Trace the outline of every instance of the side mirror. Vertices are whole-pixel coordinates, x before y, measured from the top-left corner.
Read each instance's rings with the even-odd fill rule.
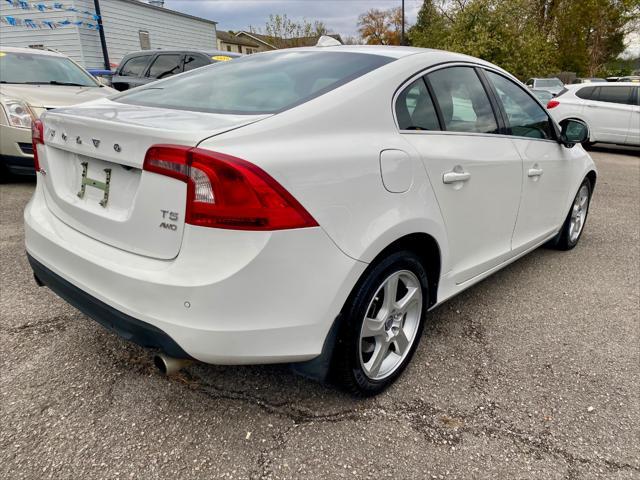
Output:
[[[559,123],[561,128],[560,142],[567,148],[571,148],[576,144],[586,142],[589,138],[589,132],[588,127],[583,121],[572,119],[566,119]]]

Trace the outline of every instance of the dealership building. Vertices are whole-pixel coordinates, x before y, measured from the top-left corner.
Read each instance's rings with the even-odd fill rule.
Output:
[[[163,0],[153,0],[149,2],[138,0],[60,0],[53,1],[44,0],[2,0],[0,7],[0,46],[48,48],[61,52],[86,68],[97,69],[105,68],[103,42],[112,69],[129,52],[147,49],[186,49],[217,50],[216,22],[163,8]],[[104,43],[101,38],[99,23],[101,21]],[[99,18],[96,5],[99,9]]]

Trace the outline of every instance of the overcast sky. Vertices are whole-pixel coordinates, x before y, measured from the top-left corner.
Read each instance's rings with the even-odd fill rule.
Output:
[[[165,0],[165,7],[217,21],[219,29],[228,30],[248,29],[250,25],[263,28],[270,14],[286,14],[289,18],[298,20],[305,18],[311,21],[318,20],[324,21],[331,33],[338,33],[344,36],[356,35],[358,16],[372,8],[387,9],[401,5],[401,0]],[[423,0],[405,0],[405,9],[408,22],[413,24]]]

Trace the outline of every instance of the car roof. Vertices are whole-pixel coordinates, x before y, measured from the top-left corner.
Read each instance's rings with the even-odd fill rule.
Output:
[[[49,50],[40,49],[34,48],[7,47],[0,47],[0,51],[8,53],[26,53],[38,55],[51,56],[67,58],[65,57],[67,56],[61,53]]]
[[[611,87],[611,86],[615,87],[632,86],[636,87],[639,86],[638,82],[633,82],[627,81],[629,82],[595,82],[591,83],[569,84],[564,87],[571,90],[575,90],[583,88],[594,87]]]
[[[460,54],[432,49],[414,47],[379,45],[342,45],[338,46],[333,46],[321,47],[315,46],[294,48],[287,50],[325,52],[342,52],[363,53],[390,57],[393,58],[401,58],[411,55],[428,53],[429,52],[447,53],[454,57],[462,56]],[[261,54],[278,52],[280,50],[273,50],[266,52],[261,52]]]
[[[223,56],[236,57],[241,57],[242,55],[238,53],[219,50],[212,50],[190,49],[173,49],[169,50],[159,49],[153,49],[151,50],[143,50],[131,52],[125,55],[124,59],[131,56],[144,55],[151,55],[159,53],[168,54],[198,53],[200,53],[209,56],[219,55]]]

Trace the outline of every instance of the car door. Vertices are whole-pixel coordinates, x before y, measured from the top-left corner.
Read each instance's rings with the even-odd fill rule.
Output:
[[[633,87],[629,86],[623,86],[614,85],[610,86],[599,86],[594,93],[591,100],[585,101],[585,107],[583,110],[583,115],[585,120],[593,131],[592,140],[597,141],[622,144],[625,143],[629,127],[632,110],[631,102]]]
[[[138,86],[144,84],[143,75],[147,69],[149,62],[153,55],[148,54],[146,55],[140,55],[132,56],[124,61],[113,77],[112,82],[114,88],[120,91],[124,91]]]
[[[507,127],[507,132],[523,161],[522,184],[522,197],[517,221],[513,234],[512,247],[515,254],[527,249],[555,234],[562,223],[566,214],[565,208],[568,196],[574,194],[569,187],[575,184],[575,178],[578,174],[575,164],[571,162],[571,152],[557,141],[555,128],[551,119],[544,108],[522,87],[499,72],[483,69],[483,73],[494,90]]]
[[[631,107],[631,113],[628,133],[625,144],[640,146],[640,87],[635,86],[634,89]]]
[[[450,252],[448,275],[459,285],[503,262],[511,256],[511,238],[517,215],[521,190],[522,162],[509,137],[497,135],[501,127],[488,95],[472,65],[458,65],[437,69],[423,77],[419,76],[406,86],[396,98],[396,116],[401,134],[420,154],[444,219]]]

